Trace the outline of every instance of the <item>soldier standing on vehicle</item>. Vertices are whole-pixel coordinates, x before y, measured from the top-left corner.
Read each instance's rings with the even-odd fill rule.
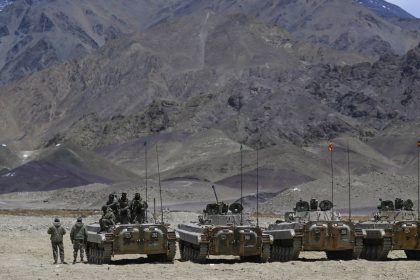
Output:
[[[119,216],[119,202],[115,194],[113,193],[111,194],[110,194],[107,203],[106,201],[106,206],[110,207],[112,210],[116,219],[115,221],[116,223],[120,221]]]
[[[127,193],[123,192],[121,198],[119,199],[120,217],[120,223],[123,224],[129,224],[130,222],[130,202],[127,197]]]
[[[80,251],[80,256],[81,262],[84,262],[84,257],[85,245],[87,241],[87,230],[85,226],[82,221],[83,220],[80,216],[77,220],[76,224],[72,227],[70,235],[71,242],[73,245],[73,257],[74,255],[73,264],[77,263],[76,262],[77,256],[79,249]]]
[[[145,215],[147,208],[148,207],[146,202],[141,199],[140,193],[136,193],[134,199],[131,201],[130,206],[131,213],[132,217],[132,223],[145,223],[146,221],[146,215]]]
[[[106,205],[102,207],[103,214],[99,222],[100,224],[101,233],[102,232],[108,232],[112,226],[113,227],[115,224],[115,214],[114,216],[112,209],[107,206]]]
[[[54,262],[54,264],[57,264],[58,255],[58,251],[59,251],[61,263],[63,264],[67,264],[64,260],[64,254],[63,237],[66,233],[66,231],[63,226],[62,228],[59,218],[55,218],[53,222],[53,225],[49,228],[47,233],[51,236],[50,238],[52,246]]]

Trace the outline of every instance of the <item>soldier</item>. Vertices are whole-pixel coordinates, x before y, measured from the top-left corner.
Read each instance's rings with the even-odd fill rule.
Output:
[[[127,197],[127,193],[125,192],[123,192],[121,198],[119,199],[120,217],[120,223],[123,224],[129,224],[130,222],[130,202]]]
[[[76,224],[72,227],[70,235],[71,242],[73,245],[73,257],[74,255],[73,264],[76,264],[77,254],[80,249],[80,256],[81,262],[84,262],[84,257],[85,245],[87,242],[87,230],[85,226],[82,221],[83,220],[80,216],[77,220]]]
[[[57,264],[58,252],[59,249],[60,259],[62,264],[67,264],[64,260],[64,254],[63,237],[66,233],[66,231],[63,226],[62,228],[59,218],[55,218],[53,222],[53,225],[49,228],[47,233],[52,236],[50,238],[52,246],[54,262],[54,264]]]
[[[103,215],[100,220],[99,222],[100,224],[101,232],[108,232],[112,226],[113,227],[115,224],[115,214],[114,216],[112,209],[107,206],[106,205],[102,207]]]
[[[134,198],[131,202],[130,204],[130,208],[132,216],[132,223],[145,223],[146,221],[145,213],[146,213],[148,205],[144,200],[143,202],[139,193],[136,193]]]
[[[115,222],[119,222],[119,202],[117,198],[115,193],[111,193],[113,194],[110,194],[107,203],[106,201],[106,206],[110,207],[112,210],[116,219]]]

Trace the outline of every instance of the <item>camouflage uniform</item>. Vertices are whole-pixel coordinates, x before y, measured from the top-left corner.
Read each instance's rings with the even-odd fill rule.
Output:
[[[115,194],[110,194],[109,197],[108,201],[106,202],[106,206],[107,206],[112,209],[113,212],[115,217],[115,223],[119,222],[119,202]]]
[[[108,232],[112,226],[113,227],[115,224],[115,216],[112,210],[107,206],[104,206],[102,207],[103,215],[99,222],[100,222],[101,233],[102,232]]]
[[[146,213],[148,205],[144,200],[143,202],[139,193],[136,193],[134,198],[131,202],[130,204],[130,208],[132,216],[132,223],[145,223],[146,221]]]
[[[52,236],[50,238],[52,246],[54,262],[55,265],[57,263],[58,255],[58,249],[59,251],[61,263],[65,263],[64,258],[64,254],[63,237],[66,233],[66,231],[63,226],[62,228],[59,218],[55,218],[52,226],[49,228],[47,233]]]
[[[130,218],[130,202],[127,197],[127,193],[123,192],[122,195],[122,196],[119,200],[119,205],[120,211],[119,215],[120,219],[119,222],[122,224],[129,224],[131,219]]]
[[[87,230],[85,226],[82,222],[82,218],[78,218],[76,224],[72,227],[70,235],[70,238],[73,245],[73,257],[74,255],[73,264],[77,263],[76,262],[77,256],[78,251],[80,250],[80,258],[82,263],[84,261],[84,257],[85,245],[87,241]]]

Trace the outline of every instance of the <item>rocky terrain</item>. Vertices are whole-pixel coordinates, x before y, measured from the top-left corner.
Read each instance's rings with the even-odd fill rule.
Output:
[[[214,258],[204,264],[194,264],[190,262],[180,262],[178,253],[174,264],[148,264],[144,256],[129,256],[127,260],[121,256],[116,256],[110,265],[91,265],[78,263],[74,265],[53,265],[49,237],[46,233],[47,228],[54,216],[30,217],[0,215],[0,222],[0,275],[5,278],[13,280],[22,279],[44,279],[54,277],[62,279],[114,279],[124,277],[136,278],[140,274],[151,279],[163,279],[167,278],[178,279],[218,279],[228,277],[234,279],[254,278],[291,279],[338,279],[379,279],[414,279],[419,272],[419,268],[415,261],[406,261],[402,252],[396,250],[390,254],[390,259],[386,262],[369,262],[364,260],[348,261],[327,261],[324,253],[308,252],[302,253],[299,260],[286,263],[269,263],[265,264],[243,263],[236,259],[228,258]],[[184,221],[188,221],[192,215],[188,213],[179,213],[168,218],[172,224]],[[67,235],[65,237],[65,257],[67,261],[71,261],[72,247]],[[62,218],[64,224],[68,230],[76,218]],[[88,216],[84,221],[89,222],[96,219]],[[11,242],[11,240],[19,240],[19,242]]]
[[[289,207],[297,197],[281,198],[296,188],[303,188],[307,198],[317,193],[327,196],[321,189],[330,176],[329,155],[326,149],[328,139],[334,142],[335,175],[339,178],[347,175],[347,148],[351,155],[351,173],[363,186],[354,190],[361,195],[368,187],[370,197],[354,207],[362,210],[376,204],[377,194],[369,191],[396,180],[394,196],[407,196],[398,184],[413,184],[416,173],[416,132],[419,126],[418,97],[415,92],[420,80],[420,43],[416,20],[390,4],[387,14],[380,9],[382,2],[340,0],[282,1],[203,1],[199,0],[149,1],[128,1],[118,5],[113,1],[19,1],[7,6],[0,14],[1,48],[0,59],[4,64],[0,74],[4,83],[0,88],[0,188],[2,208],[25,207],[96,208],[111,191],[144,191],[146,153],[151,195],[155,197],[159,174],[165,190],[165,205],[179,210],[200,209],[203,203],[214,200],[209,187],[216,183],[225,200],[237,200],[239,192],[242,147],[243,185],[246,197],[255,203],[257,163],[256,154],[259,149],[259,181],[267,212],[274,211],[280,206]],[[157,171],[156,150],[159,151],[160,175]],[[383,180],[375,179],[382,173],[386,175]]]
[[[340,50],[354,51],[372,57],[391,53],[403,54],[416,45],[420,36],[418,32],[401,28],[394,18],[403,19],[419,27],[415,19],[407,13],[393,5],[383,1],[323,0],[299,1],[258,1],[254,0],[238,1],[225,0],[221,1],[182,0],[136,1],[117,1],[113,0],[89,1],[37,1],[18,0],[4,2],[1,7],[5,8],[0,15],[0,46],[4,51],[0,55],[0,83],[15,80],[58,63],[83,56],[96,50],[111,40],[136,31],[142,31],[163,21],[172,21],[184,16],[209,11],[221,14],[232,14],[239,13],[256,18],[260,21],[277,25],[286,29],[299,39],[314,44],[318,44]],[[10,2],[14,3],[6,6]]]

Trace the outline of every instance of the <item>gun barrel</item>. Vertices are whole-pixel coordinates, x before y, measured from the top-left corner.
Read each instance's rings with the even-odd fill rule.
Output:
[[[212,189],[213,189],[216,200],[217,205],[219,203],[217,194],[215,188],[214,184],[213,186],[212,184]]]

